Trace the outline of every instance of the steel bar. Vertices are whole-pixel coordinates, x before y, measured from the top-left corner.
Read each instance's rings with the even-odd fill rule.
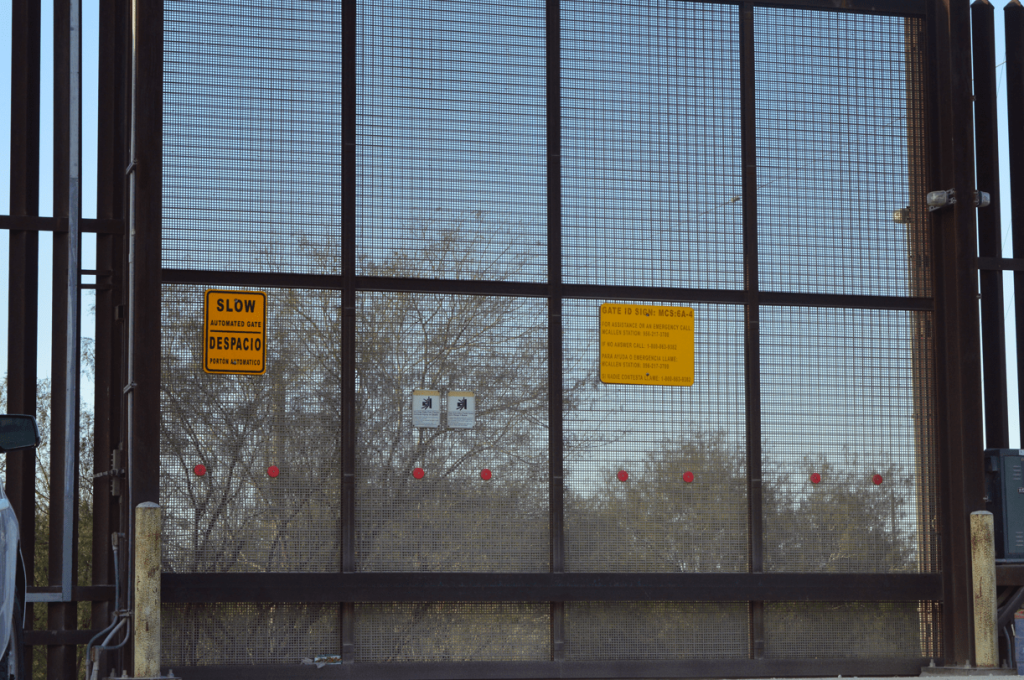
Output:
[[[593,661],[433,662],[365,663],[330,665],[318,669],[315,665],[193,666],[186,671],[174,667],[190,680],[216,680],[242,677],[253,680],[287,680],[306,678],[347,678],[373,680],[469,680],[535,678],[754,678],[862,676],[882,676],[917,675],[931,660],[927,658],[847,658],[843,659],[757,659],[677,659],[658,661],[625,661],[611,662]]]
[[[1002,226],[1000,215],[996,68],[994,8],[987,0],[976,0],[971,6],[973,54],[977,183],[979,190],[991,193],[991,204],[978,212],[978,252],[983,257],[1001,258]],[[982,270],[980,274],[984,402],[985,446],[991,448],[1007,448],[1009,441],[1004,316],[1003,278],[1001,271]]]
[[[357,27],[358,17],[356,0],[346,0],[343,5],[342,28],[342,81],[344,85],[342,96],[342,168],[343,194],[342,209],[342,304],[343,310],[341,348],[341,460],[342,466],[341,511],[341,572],[350,573],[356,571],[356,504],[355,500],[357,435],[356,424],[356,260],[357,144]],[[352,600],[342,600],[340,616],[341,622],[341,648],[343,661],[349,665],[355,658],[355,615]]]
[[[68,179],[67,214],[68,218],[67,257],[67,317],[65,355],[65,419],[64,474],[62,486],[64,497],[61,585],[64,602],[70,601],[75,567],[73,556],[76,534],[78,453],[80,348],[80,299],[81,237],[79,226],[81,211],[81,33],[82,29],[81,0],[70,0],[68,11],[69,30],[65,40],[69,41],[68,50]]]
[[[77,320],[69,294],[72,287],[69,258],[77,251],[79,234],[73,234],[69,219],[69,231],[53,234],[51,404],[50,478],[53,482],[49,508],[49,552],[48,585],[60,587],[60,601],[47,604],[47,628],[56,632],[77,629],[77,607],[66,600],[71,594],[65,586],[66,570],[74,574],[76,567],[77,471],[78,422],[77,375],[68,375],[72,360],[77,366]],[[71,2],[54,2],[53,191],[53,215],[68,219],[71,202],[72,89]],[[47,648],[47,677],[51,680],[69,680],[75,676],[75,647],[55,645]]]
[[[549,285],[524,282],[396,278],[356,276],[355,287],[361,291],[380,291],[466,294],[527,297],[549,297]],[[163,280],[168,283],[220,286],[246,286],[307,289],[344,290],[343,277],[334,275],[292,274],[199,270],[163,269]],[[729,304],[744,304],[746,292],[735,290],[571,284],[562,284],[562,298],[606,300],[614,299],[677,302],[707,302]],[[935,302],[929,297],[908,297],[801,293],[759,292],[761,306],[812,306],[816,307],[932,311]]]
[[[64,217],[48,217],[13,215],[2,215],[0,219],[0,229],[19,230],[37,232],[53,232],[66,233],[68,229],[68,219]],[[79,221],[79,229],[81,233],[94,233],[121,234],[124,230],[124,221],[119,219],[102,219],[86,218]]]
[[[31,219],[39,213],[40,62],[41,6],[40,0],[14,0],[11,4],[11,50],[9,211],[18,218]],[[7,307],[8,314],[7,373],[7,408],[10,413],[35,414],[37,409],[37,362],[39,234],[25,230],[10,232],[8,244]],[[35,569],[36,527],[35,504],[36,450],[30,449],[8,457],[5,482],[6,494],[19,521],[22,551],[29,585],[33,584]],[[26,672],[33,673],[31,653],[26,653]],[[32,616],[27,618],[27,629],[33,626]]]
[[[548,309],[548,452],[549,570],[553,573],[565,572],[564,489],[563,370],[564,355],[563,342],[562,220],[561,59],[561,12],[559,0],[547,0],[545,10],[547,176],[547,229]],[[558,661],[565,659],[565,607],[562,601],[552,601],[550,611],[551,659]]]
[[[744,2],[739,6],[740,50],[742,197],[745,306],[744,344],[747,497],[748,507],[748,570],[755,575],[764,571],[762,465],[760,337],[760,300],[758,259],[756,90],[755,35],[753,2]],[[751,596],[749,612],[749,653],[752,659],[763,659],[765,634],[763,594]]]
[[[694,573],[690,574],[546,573],[327,573],[163,573],[163,602],[397,602],[450,601],[475,602],[520,601],[748,601],[904,601],[941,600],[943,578],[938,574],[890,574]]]
[[[1006,96],[1008,121],[1024,121],[1024,7],[1019,0],[1011,0],[1004,9],[1006,60]],[[1008,128],[1008,146],[1010,201],[1012,219],[1013,257],[1017,260],[1024,260],[1024,130],[1020,124],[1010,124]],[[1017,366],[1018,386],[1024,378],[1024,363],[1021,350],[1024,344],[1024,309],[1024,284],[1024,268],[1014,268],[1015,306],[1017,349]],[[1021,400],[1019,414],[1024,416],[1024,400]]]
[[[967,373],[963,364],[968,346],[961,327],[971,324],[964,314],[977,315],[976,298],[973,310],[962,304],[961,291],[966,271],[960,271],[960,237],[970,219],[966,212],[974,206],[965,203],[933,213],[936,313],[936,351],[941,368],[936,377],[941,429],[938,438],[940,465],[940,504],[945,592],[943,614],[946,663],[960,665],[970,660],[973,646],[969,563],[968,490],[973,471],[968,469],[969,452],[965,450],[969,425],[965,421],[968,405],[973,399],[980,403],[981,395],[967,394],[971,386],[963,382]],[[971,88],[969,69],[970,65],[969,8],[953,0],[942,0],[930,18],[931,38],[928,42],[932,83],[930,90],[931,116],[932,186],[954,187],[968,196],[973,189],[973,145],[957,136],[960,125],[973,132],[969,112]],[[964,79],[964,59],[969,70]]]

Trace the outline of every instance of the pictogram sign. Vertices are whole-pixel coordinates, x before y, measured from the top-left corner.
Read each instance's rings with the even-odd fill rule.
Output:
[[[264,374],[266,370],[266,296],[265,292],[220,290],[207,290],[205,295],[204,321],[203,367],[205,372],[217,374]]]

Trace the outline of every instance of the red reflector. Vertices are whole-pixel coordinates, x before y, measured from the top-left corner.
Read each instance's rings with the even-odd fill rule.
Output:
[[[883,482],[883,476],[879,474],[875,474],[872,479],[873,483],[876,485],[881,485]]]
[[[481,479],[486,480],[484,481],[490,480],[492,476],[492,472],[488,469],[483,469],[480,473],[480,475]]]
[[[692,483],[694,480],[694,474],[690,471],[688,471],[684,473],[683,478],[684,482],[688,483]]]
[[[626,470],[622,470],[617,473],[617,477],[619,481],[623,482],[627,481],[629,477],[628,472],[624,471]]]
[[[817,484],[821,481],[821,477],[819,473],[812,473],[810,476],[810,480],[812,484]]]
[[[205,475],[207,471],[206,465],[201,464],[197,464],[194,468],[194,475],[201,477]]]
[[[418,467],[413,470],[413,475],[415,479],[421,479],[424,477],[425,473],[423,469]]]
[[[280,469],[274,465],[272,465],[267,468],[267,474],[272,478],[278,477],[280,473]]]

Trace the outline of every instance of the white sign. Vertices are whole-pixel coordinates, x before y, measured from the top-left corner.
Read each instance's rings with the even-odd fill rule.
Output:
[[[413,390],[412,405],[413,423],[413,427],[435,428],[440,426],[440,392],[432,390]]]
[[[475,397],[473,392],[465,391],[449,391],[447,395],[447,424],[449,428],[465,429],[472,428],[475,423]]]

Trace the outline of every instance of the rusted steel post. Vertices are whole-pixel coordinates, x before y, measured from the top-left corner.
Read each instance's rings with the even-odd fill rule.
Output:
[[[970,515],[972,560],[975,657],[977,667],[998,667],[997,613],[996,598],[995,559],[993,514],[987,511],[974,511]]]
[[[135,512],[134,573],[134,677],[156,677],[160,675],[160,638],[161,592],[160,588],[161,566],[161,509],[157,503],[145,502],[138,505]]]

